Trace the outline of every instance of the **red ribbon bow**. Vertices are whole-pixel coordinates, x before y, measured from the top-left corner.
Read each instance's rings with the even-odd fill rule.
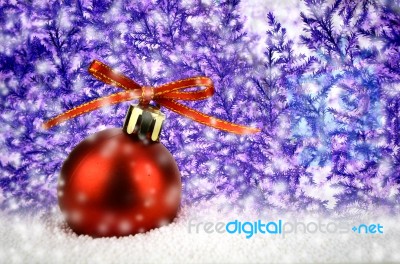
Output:
[[[176,100],[199,100],[211,97],[214,93],[214,87],[211,79],[206,77],[197,77],[180,80],[172,82],[156,87],[151,87],[141,86],[129,78],[121,74],[114,71],[108,66],[96,60],[94,60],[88,69],[89,73],[104,83],[110,84],[125,90],[125,91],[109,95],[78,106],[59,115],[44,123],[43,128],[48,129],[60,123],[85,113],[105,106],[135,99],[139,99],[141,105],[148,105],[150,101],[154,101],[158,105],[163,106],[179,114],[194,120],[205,125],[229,132],[239,134],[247,134],[256,133],[260,131],[259,129],[250,127],[242,126],[209,116],[178,103]],[[204,89],[193,91],[180,91],[185,89],[199,86],[206,87]]]

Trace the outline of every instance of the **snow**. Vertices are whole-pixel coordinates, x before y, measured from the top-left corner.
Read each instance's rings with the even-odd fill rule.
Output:
[[[400,262],[400,254],[398,250],[400,246],[400,228],[396,223],[398,217],[383,217],[375,218],[371,215],[367,223],[381,223],[384,227],[384,234],[364,234],[350,233],[346,234],[330,233],[305,234],[300,231],[296,234],[289,234],[284,237],[278,235],[264,234],[254,234],[250,239],[246,239],[245,234],[212,233],[207,234],[201,225],[197,233],[195,225],[189,232],[189,221],[197,225],[201,221],[227,222],[236,219],[234,214],[223,216],[211,207],[206,210],[193,207],[183,209],[179,217],[171,224],[139,235],[116,238],[92,238],[88,236],[77,236],[63,223],[61,214],[57,212],[46,216],[18,216],[0,215],[0,222],[0,263],[7,263],[187,263],[212,263],[216,262],[231,263],[310,263],[314,262],[325,263],[340,262],[344,263],[357,262]],[[240,215],[240,219],[252,221],[258,220],[249,212]],[[272,216],[261,219],[265,222],[277,218]],[[128,229],[130,228],[121,222],[121,228]],[[193,217],[200,215],[204,216],[197,219]],[[304,221],[311,219],[305,216]],[[324,223],[330,223],[327,218]]]

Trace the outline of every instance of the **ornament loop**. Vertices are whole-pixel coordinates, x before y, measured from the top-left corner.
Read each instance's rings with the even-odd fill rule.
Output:
[[[143,86],[142,89],[142,95],[140,99],[140,104],[144,106],[148,106],[151,100],[153,100],[154,96],[154,88],[146,86]]]

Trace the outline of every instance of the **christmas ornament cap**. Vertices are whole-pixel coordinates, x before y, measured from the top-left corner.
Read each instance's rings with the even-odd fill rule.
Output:
[[[158,109],[152,106],[130,105],[130,106],[126,115],[125,122],[122,130],[128,134],[136,135],[143,140],[147,139],[153,141],[159,141],[159,136],[161,132],[162,126],[165,119],[165,115]]]

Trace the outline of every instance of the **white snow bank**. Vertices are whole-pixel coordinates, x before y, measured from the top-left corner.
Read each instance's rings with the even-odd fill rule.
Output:
[[[284,238],[280,235],[258,234],[247,240],[243,234],[207,234],[203,231],[196,235],[194,227],[192,233],[188,233],[188,222],[196,214],[205,217],[209,220],[228,222],[235,219],[234,215],[223,217],[221,213],[202,212],[195,208],[183,210],[183,214],[174,223],[152,231],[134,236],[118,238],[104,238],[96,239],[86,236],[77,236],[64,225],[60,213],[41,218],[35,217],[29,217],[0,215],[0,263],[278,263],[309,263],[316,262],[320,263],[383,262],[400,262],[400,229],[397,225],[398,217],[382,217],[369,221],[374,223],[378,222],[384,226],[384,234],[357,234],[352,232],[347,234],[291,234]],[[258,221],[249,213],[243,213],[239,218],[251,221]],[[271,217],[262,221],[277,221],[277,217]],[[287,219],[281,215],[280,219]]]

